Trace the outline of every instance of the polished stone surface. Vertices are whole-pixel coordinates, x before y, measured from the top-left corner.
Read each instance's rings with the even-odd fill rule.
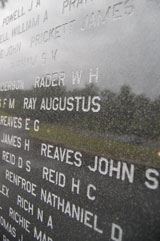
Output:
[[[47,1],[33,0],[28,1],[22,0],[0,0],[0,7],[0,240],[5,241],[9,240],[28,241],[38,240],[43,241],[120,241],[155,241],[160,239],[160,194],[159,190],[160,184],[160,99],[160,4],[158,0],[61,0]]]

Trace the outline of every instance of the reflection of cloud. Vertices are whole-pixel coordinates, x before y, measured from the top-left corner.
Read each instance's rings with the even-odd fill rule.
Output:
[[[28,12],[23,18],[24,22],[30,17],[40,14],[40,24],[36,28],[14,38],[0,46],[0,48],[5,48],[10,45],[21,41],[22,45],[22,52],[5,59],[0,59],[3,63],[4,68],[0,79],[8,81],[8,78],[17,79],[23,79],[28,87],[33,85],[35,76],[60,71],[66,71],[67,80],[68,87],[71,86],[71,72],[82,69],[85,73],[89,69],[99,67],[100,77],[100,87],[113,90],[117,90],[124,84],[129,84],[137,94],[143,92],[148,95],[153,97],[159,95],[160,86],[159,82],[160,74],[159,65],[160,53],[159,48],[160,32],[159,25],[160,21],[159,8],[159,1],[155,0],[154,1],[146,0],[139,1],[135,0],[135,13],[131,16],[127,16],[118,20],[110,21],[98,27],[92,28],[83,32],[80,30],[84,21],[86,15],[99,10],[103,13],[108,5],[119,1],[109,1],[102,0],[98,1],[91,1],[84,5],[62,14],[62,5],[63,1],[47,1],[41,3],[41,7],[35,8],[32,12]],[[71,34],[66,34],[62,37],[40,45],[30,49],[30,41],[32,36],[42,32],[49,28],[68,22],[73,19],[76,20]],[[1,16],[1,22],[3,17],[18,8],[17,1],[16,4],[9,2],[7,8],[3,12]],[[58,49],[57,59],[54,62],[51,58],[51,50]],[[8,26],[6,31],[11,31],[12,27],[17,25],[23,19],[21,18]],[[48,21],[42,22],[46,8],[48,11]],[[9,71],[10,62],[15,62],[16,68]],[[28,58],[31,62],[27,63],[25,67],[20,63]],[[48,58],[44,66],[42,59],[43,53]],[[25,9],[28,9],[26,1],[23,1]],[[4,71],[6,67],[6,74]],[[84,82],[87,80],[84,78]]]

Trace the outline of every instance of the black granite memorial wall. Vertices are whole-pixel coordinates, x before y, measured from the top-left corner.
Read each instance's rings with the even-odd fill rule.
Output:
[[[159,0],[13,0],[0,0],[0,7],[0,240],[5,241],[116,241],[160,241],[160,4]]]

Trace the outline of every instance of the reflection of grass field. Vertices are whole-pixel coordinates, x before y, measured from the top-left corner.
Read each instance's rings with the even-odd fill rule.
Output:
[[[9,114],[1,109],[0,110],[0,115],[6,116],[10,115]]]
[[[61,144],[65,146],[65,147],[72,148],[79,150],[93,153],[98,155],[102,155],[107,157],[111,157],[117,159],[122,159],[126,160],[139,161],[147,163],[155,163],[159,162],[160,158],[157,154],[157,151],[149,148],[122,143],[118,142],[110,141],[102,139],[89,136],[83,135],[75,131],[69,130],[64,127],[58,126],[51,127],[41,126],[40,131],[36,133],[32,129],[31,134],[32,136],[38,138],[46,140],[52,141],[57,144]]]

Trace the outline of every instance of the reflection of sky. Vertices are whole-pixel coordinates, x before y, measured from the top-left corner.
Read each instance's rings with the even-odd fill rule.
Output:
[[[20,79],[24,79],[26,87],[31,87],[34,83],[34,78],[39,75],[61,71],[66,71],[66,85],[71,88],[71,81],[72,71],[83,69],[83,83],[87,80],[90,67],[94,69],[99,66],[99,87],[116,91],[124,84],[130,85],[136,94],[143,93],[153,97],[159,95],[160,87],[160,49],[159,45],[160,41],[160,5],[158,0],[140,0],[142,1],[135,0],[135,13],[131,16],[127,16],[118,20],[109,20],[103,25],[83,32],[80,30],[86,15],[97,10],[104,11],[109,4],[118,3],[118,0],[92,0],[88,0],[88,3],[81,6],[70,11],[66,10],[62,15],[62,5],[63,1],[49,1],[41,1],[41,6],[10,24],[6,29],[7,31],[11,32],[12,27],[16,26],[40,13],[40,25],[16,37],[5,43],[0,45],[0,49],[21,41],[22,45],[21,52],[10,57],[0,59],[1,72],[0,77],[0,81],[6,81]],[[30,41],[32,36],[53,27],[64,23],[74,19],[76,20],[71,34],[65,33],[62,37],[37,46],[30,49]],[[7,4],[5,9],[0,9],[0,26],[2,22],[3,17],[8,15],[15,10],[23,6],[26,10],[29,6],[29,1],[10,1]],[[51,59],[51,53],[52,49],[54,50],[58,49],[56,62]],[[46,64],[43,64],[41,58],[43,51],[47,54],[48,58]],[[42,19],[47,8],[49,19],[43,25]],[[22,68],[22,60],[26,62],[28,58],[32,58],[33,66],[29,62]],[[2,33],[5,28],[0,27],[0,31]],[[10,69],[11,63],[14,68]]]

